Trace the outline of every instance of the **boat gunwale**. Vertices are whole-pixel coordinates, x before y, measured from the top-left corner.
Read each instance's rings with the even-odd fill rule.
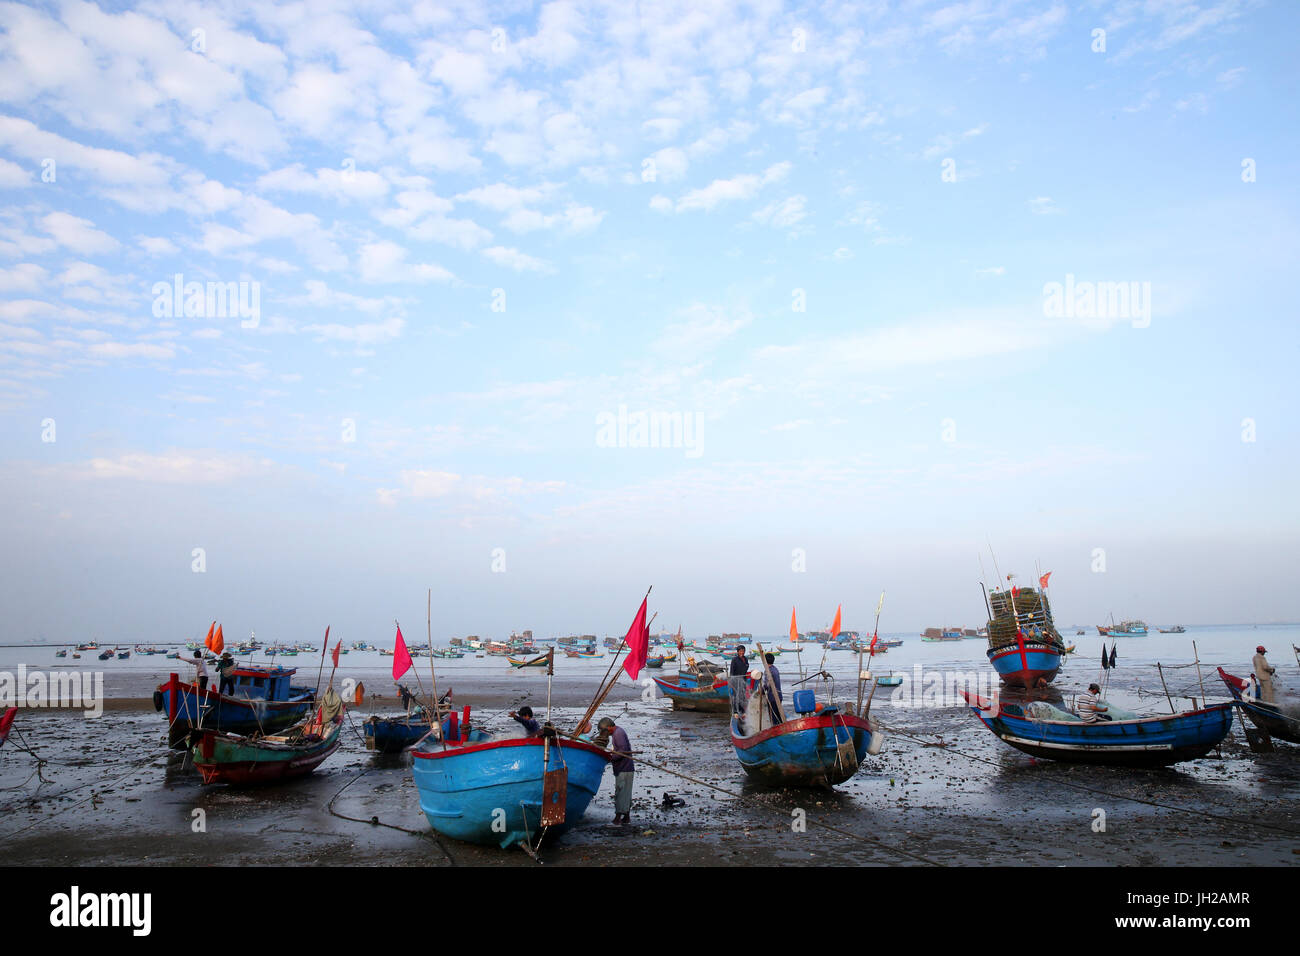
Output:
[[[837,718],[847,727],[855,726],[869,733],[873,732],[869,722],[862,717],[838,712],[828,715],[816,714],[797,717],[778,724],[747,737],[736,736],[734,716],[730,723],[732,742],[735,747],[746,750],[765,741],[789,734],[830,728],[834,729]]]
[[[1234,702],[1225,702],[1168,715],[1154,715],[1121,720],[1093,721],[1083,721],[1049,720],[1017,715],[1002,710],[1000,702],[998,713],[993,717],[987,717],[988,709],[983,698],[963,690],[962,694],[971,708],[982,720],[1005,719],[1017,720],[1031,724],[1042,724],[1067,727],[1090,726],[1118,726],[1142,723],[1152,723],[1228,710],[1234,706]]]
[[[482,752],[493,749],[516,746],[541,746],[546,739],[542,736],[533,737],[516,737],[465,744],[456,743],[439,750],[421,750],[413,749],[409,751],[413,757],[424,759],[442,759],[455,756]],[[590,753],[612,760],[613,756],[609,751],[602,749],[590,742],[565,738],[559,745],[563,747],[575,746]]]

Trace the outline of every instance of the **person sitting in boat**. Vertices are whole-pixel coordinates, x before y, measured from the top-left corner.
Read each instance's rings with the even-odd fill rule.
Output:
[[[1260,691],[1256,674],[1252,673],[1249,676],[1249,682],[1246,688],[1243,689],[1243,697],[1258,700]]]
[[[1108,712],[1109,708],[1099,697],[1100,689],[1099,684],[1093,683],[1088,686],[1088,692],[1079,696],[1076,701],[1076,712],[1082,721],[1090,723],[1112,719]]]
[[[511,711],[510,716],[522,725],[527,737],[534,737],[538,735],[541,729],[539,724],[533,717],[533,713],[532,708],[526,705],[520,708],[518,712]]]

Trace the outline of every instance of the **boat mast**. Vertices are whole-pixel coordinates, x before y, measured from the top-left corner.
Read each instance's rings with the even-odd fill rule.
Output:
[[[446,741],[442,733],[442,728],[434,665],[434,658],[431,639],[431,587],[427,592],[427,635],[430,660],[432,695],[432,704],[431,731],[436,739],[442,742],[444,750],[446,749]]]

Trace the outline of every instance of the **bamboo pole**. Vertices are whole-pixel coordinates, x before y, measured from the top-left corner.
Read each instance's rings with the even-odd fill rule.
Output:
[[[1195,640],[1193,640],[1194,654],[1195,655],[1198,678],[1198,682],[1200,686],[1201,694],[1201,707],[1205,706],[1206,697],[1202,674],[1199,659],[1199,652]]]
[[[1165,691],[1167,699],[1171,709],[1171,715],[1177,714],[1176,712],[1164,678],[1162,666],[1160,662],[1157,662],[1157,666],[1161,681]]]
[[[756,642],[756,646],[764,672],[764,677],[766,684],[765,693],[772,688],[770,673],[764,652],[760,643]],[[776,714],[779,719],[778,723],[786,721],[783,707],[779,698],[774,695],[775,707]],[[760,729],[761,727],[761,716],[760,718]]]
[[[442,741],[443,749],[446,750],[446,741],[442,732],[441,719],[434,664],[434,657],[432,652],[431,629],[431,587],[427,592],[427,636],[430,659],[432,698],[431,731],[435,734],[435,738]]]
[[[612,662],[603,678],[597,694],[587,709],[575,732],[580,735],[585,732],[595,711],[600,705],[618,678],[617,672],[614,675],[613,680],[609,680],[609,676],[627,644],[625,635],[616,651]],[[654,586],[650,586],[642,599],[644,604],[647,600]],[[658,611],[646,624],[647,633],[650,625],[657,616]]]

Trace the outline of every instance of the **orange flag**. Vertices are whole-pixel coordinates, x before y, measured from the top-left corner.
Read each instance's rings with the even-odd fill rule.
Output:
[[[792,606],[792,614],[789,633],[790,635],[790,639],[793,643],[797,643],[799,639],[796,622],[795,610]]]
[[[224,642],[222,628],[218,623],[210,648],[214,654],[220,654],[224,647]]]
[[[841,627],[841,610],[842,606],[837,606],[837,611],[831,629],[831,640],[835,640],[839,635]]]
[[[210,626],[210,627],[204,642],[205,647],[211,649],[214,632],[216,625],[215,620]]]

